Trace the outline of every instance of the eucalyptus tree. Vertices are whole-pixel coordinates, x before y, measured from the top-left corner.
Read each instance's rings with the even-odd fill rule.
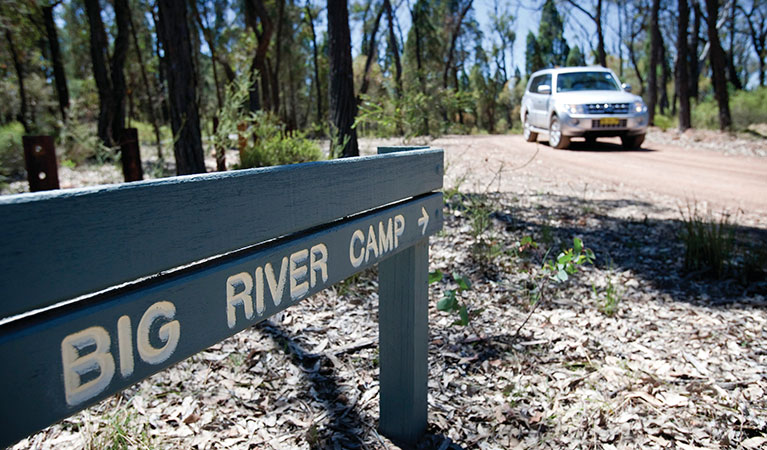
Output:
[[[330,72],[329,92],[330,100],[330,110],[332,123],[335,128],[334,138],[337,145],[341,145],[341,155],[344,157],[359,156],[356,130],[353,126],[357,110],[356,100],[354,95],[349,18],[347,0],[328,0],[328,24]]]
[[[727,80],[725,74],[727,67],[727,62],[725,53],[722,47],[719,35],[718,22],[720,10],[720,4],[718,0],[705,0],[706,14],[707,32],[709,43],[709,59],[715,98],[717,102],[719,111],[718,117],[721,130],[727,130],[731,128],[732,122],[729,105],[729,96],[727,88]]]

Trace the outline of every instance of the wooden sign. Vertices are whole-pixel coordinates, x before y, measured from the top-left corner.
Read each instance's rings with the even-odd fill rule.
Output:
[[[87,256],[112,248],[86,248],[70,256],[75,263],[56,271],[43,296],[34,298],[3,297],[2,312],[23,313],[0,320],[0,360],[13,369],[0,372],[0,388],[4,400],[0,405],[0,445],[4,446],[76,412],[277,313],[303,299],[374,264],[381,263],[381,425],[383,433],[402,442],[414,441],[426,426],[426,316],[427,238],[442,227],[442,193],[430,191],[392,194],[391,183],[413,184],[393,179],[357,192],[351,200],[337,194],[287,219],[274,214],[284,211],[279,198],[269,199],[274,210],[239,211],[246,224],[217,218],[232,203],[223,198],[220,206],[194,202],[195,210],[180,215],[194,217],[216,232],[230,234],[245,228],[258,244],[208,258],[183,267],[77,299],[46,306],[61,297],[51,288],[71,274],[74,280],[83,280],[75,274],[103,261],[103,257],[90,261]],[[441,176],[441,152],[429,151],[379,156],[339,164],[361,172],[383,160],[397,163],[404,159],[415,165],[426,163]],[[291,171],[295,176],[291,186],[282,184],[284,202],[328,193],[306,190],[301,184],[314,188],[318,185],[300,174],[339,165],[335,162],[294,166],[278,178],[285,181]],[[151,214],[143,203],[114,203],[114,215],[143,211],[142,222],[151,228],[152,220],[179,224],[171,208],[162,208]],[[192,238],[201,227],[193,225],[177,229],[178,236],[164,246],[152,249],[151,254],[180,253],[176,245],[206,247]],[[233,187],[224,181],[237,176],[230,174],[181,179],[190,191],[199,193],[201,183],[211,190]],[[60,196],[31,199],[12,198],[0,204],[0,218],[5,209],[19,213],[18,205],[54,204],[68,198]],[[123,200],[120,189],[106,188],[107,195],[95,188],[79,194],[108,205],[108,196]],[[164,183],[144,183],[146,191],[133,193],[145,200],[169,191]],[[123,278],[120,252],[110,254],[110,283]],[[94,279],[89,283],[69,288],[70,294],[98,290],[102,281]],[[69,255],[48,254],[46,247],[29,248],[38,260],[65,258]],[[3,289],[6,293],[22,290],[13,274],[4,274]],[[255,171],[247,180],[258,185],[274,171]],[[141,240],[141,230],[133,230],[135,237],[122,245],[135,245],[150,250]],[[252,205],[276,189],[250,196]],[[324,208],[334,210],[335,221],[315,210]],[[105,231],[83,216],[76,221]],[[351,204],[354,216],[337,215]],[[334,180],[339,192],[343,192],[344,177]],[[163,195],[170,207],[182,200]],[[372,208],[382,198],[396,202]],[[92,213],[92,204],[84,200],[79,204]],[[226,238],[241,245],[248,237]],[[248,182],[239,179],[235,186],[245,190]],[[192,196],[179,190],[175,193],[188,201]],[[418,339],[416,345],[403,343],[402,339]],[[103,237],[93,236],[92,243],[104,242]],[[187,255],[201,256],[194,247]],[[361,189],[361,182],[351,182],[352,187]],[[418,291],[420,297],[415,302],[411,293]],[[402,427],[401,416],[410,422]]]

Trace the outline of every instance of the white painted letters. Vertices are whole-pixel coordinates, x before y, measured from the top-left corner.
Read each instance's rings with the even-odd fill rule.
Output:
[[[124,378],[129,376],[133,373],[134,365],[134,359],[132,343],[131,321],[129,316],[123,315],[118,320],[117,326],[118,332],[118,340],[120,368],[120,373]]]
[[[309,284],[305,279],[308,271],[308,269],[305,263],[308,258],[309,252],[307,249],[303,249],[290,255],[290,295],[292,300],[298,300],[309,291]],[[299,283],[300,278],[304,280]]]
[[[393,219],[389,218],[386,230],[384,230],[384,221],[379,222],[378,226],[379,234],[379,246],[381,254],[384,254],[389,251],[394,249],[394,241],[392,229],[392,220]]]
[[[405,225],[405,220],[403,215],[396,215],[394,218],[394,226],[395,230],[394,245],[396,249],[398,246],[398,238],[404,233]]]
[[[109,384],[115,372],[114,358],[110,352],[110,338],[108,333],[103,327],[94,326],[70,335],[62,340],[61,347],[65,395],[67,404],[73,406],[81,403],[101,393]],[[82,376],[97,370],[99,372],[98,376],[82,384]],[[95,344],[95,350],[81,356],[80,351]]]
[[[322,283],[327,282],[328,278],[328,270],[327,266],[328,254],[327,248],[323,243],[319,243],[311,248],[310,257],[310,284],[312,288],[316,286],[316,272],[321,272]]]
[[[150,364],[156,365],[165,361],[171,356],[178,344],[180,337],[180,324],[178,320],[173,320],[176,311],[174,304],[168,301],[162,301],[154,304],[145,312],[140,321],[137,330],[137,342],[138,352],[142,360]],[[158,331],[158,336],[164,344],[161,348],[153,347],[149,339],[149,334],[152,323],[159,318],[164,318],[170,320],[169,322],[161,325]]]
[[[279,277],[279,281],[276,280],[273,268],[271,263],[266,263],[265,268],[266,276],[273,302],[275,306],[278,306],[281,302],[285,286],[287,276],[288,258],[283,256],[281,263]]]
[[[364,233],[360,230],[355,230],[350,241],[349,250],[349,256],[352,266],[356,268],[360,266],[365,258],[364,237]],[[359,255],[355,255],[355,241],[359,241],[363,246],[360,251]]]
[[[236,311],[235,306],[239,304],[243,305],[245,312],[246,319],[251,319],[253,315],[253,307],[251,293],[253,286],[253,279],[247,272],[242,272],[228,277],[226,284],[226,303],[227,323],[229,328],[234,328],[236,324]],[[244,289],[235,294],[235,287],[239,285],[243,285]]]
[[[365,255],[365,262],[367,263],[370,256],[371,249],[375,254],[375,258],[378,258],[379,252],[376,238],[374,229],[372,225],[369,226],[368,234],[366,250]]]

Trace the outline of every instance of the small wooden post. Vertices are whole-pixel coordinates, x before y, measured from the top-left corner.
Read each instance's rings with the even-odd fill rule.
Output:
[[[427,428],[428,356],[428,237],[379,263],[379,358],[380,410],[379,429],[382,434],[397,444],[406,447],[413,447]],[[378,154],[415,149],[406,147],[378,147]]]
[[[35,192],[47,190],[59,189],[59,180],[58,175],[54,141],[52,136],[23,136],[23,144],[26,170],[31,192]]]
[[[124,178],[125,182],[138,181],[143,180],[143,171],[141,161],[138,138],[138,132],[136,128],[124,128],[121,140],[121,158]]]

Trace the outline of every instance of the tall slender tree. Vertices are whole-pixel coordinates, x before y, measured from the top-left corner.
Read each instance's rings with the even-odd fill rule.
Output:
[[[653,0],[649,18],[650,24],[650,58],[648,80],[648,100],[647,104],[649,115],[649,123],[654,125],[655,110],[657,105],[658,93],[658,87],[657,76],[658,66],[660,62],[662,39],[659,28],[659,20],[660,0]]]
[[[354,93],[348,8],[346,0],[328,0],[328,26],[330,70],[330,81],[329,86],[331,119],[336,131],[335,138],[342,147],[340,154],[344,157],[358,156],[359,152],[356,131],[353,126],[357,110],[357,105]]]
[[[605,40],[602,20],[603,18],[603,0],[596,0],[592,5],[593,11],[590,11],[583,6],[582,5],[583,1],[567,0],[565,1],[583,14],[594,23],[597,36],[597,56],[598,64],[604,67],[607,67],[607,56],[605,48]]]
[[[679,127],[680,131],[684,131],[691,127],[691,113],[690,106],[688,50],[687,42],[690,10],[688,0],[678,0],[678,20],[677,47],[678,51],[676,67],[676,90],[679,100]]]
[[[41,7],[43,17],[43,21],[49,46],[50,55],[54,73],[54,79],[60,111],[63,120],[66,120],[66,113],[69,106],[69,94],[67,84],[67,80],[61,55],[57,30],[53,15],[53,9],[61,3],[61,0],[49,5]]]
[[[718,0],[705,0],[706,8],[706,12],[707,32],[709,40],[709,58],[715,97],[717,101],[719,112],[719,121],[721,130],[727,130],[731,128],[732,122],[729,105],[729,95],[727,89],[727,82],[725,74],[727,67],[726,55],[721,45],[717,24],[719,13],[720,5]]]
[[[172,131],[175,137],[174,150],[178,175],[197,173],[205,173],[205,169],[196,96],[196,80],[189,32],[186,0],[158,0],[159,12],[159,36],[165,56],[167,71],[169,101]]]

